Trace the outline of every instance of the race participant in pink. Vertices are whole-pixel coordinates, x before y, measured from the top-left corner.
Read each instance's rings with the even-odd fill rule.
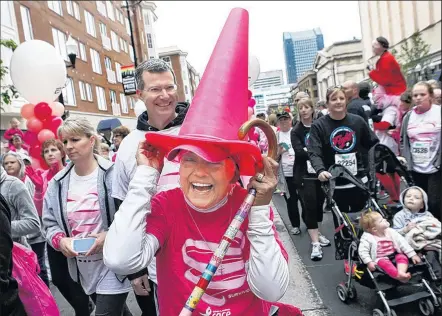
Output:
[[[179,315],[226,231],[248,192],[236,184],[240,175],[253,176],[248,186],[257,189],[256,198],[249,215],[234,238],[230,239],[231,244],[195,310],[193,315],[270,315],[270,308],[284,295],[289,282],[287,254],[278,237],[273,221],[273,213],[270,204],[277,181],[275,176],[277,163],[270,158],[262,157],[258,147],[244,140],[238,139],[238,130],[247,119],[248,79],[248,12],[242,9],[233,9],[217,43],[197,92],[178,135],[170,135],[148,132],[145,141],[139,144],[137,155],[137,168],[126,198],[121,205],[108,232],[104,247],[104,263],[115,273],[127,275],[138,271],[149,263],[155,256],[157,261],[159,315]],[[179,188],[157,193],[157,184],[165,158],[179,163]],[[291,307],[290,315],[302,315],[297,308]],[[210,106],[210,116],[201,118]],[[280,306],[281,311],[287,310],[287,306]],[[254,176],[258,170],[262,176]]]
[[[434,104],[434,95],[433,88],[426,82],[419,82],[414,85],[412,92],[415,107],[405,115],[402,123],[400,148],[401,156],[405,158],[408,168],[412,173],[415,184],[423,189],[428,195],[428,201],[429,210],[437,219],[441,220],[440,208],[441,202],[441,158],[441,106]]]

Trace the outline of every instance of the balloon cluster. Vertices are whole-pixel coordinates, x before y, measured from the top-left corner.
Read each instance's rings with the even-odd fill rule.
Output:
[[[40,167],[44,167],[46,164],[42,162],[41,151],[41,145],[47,140],[56,138],[57,130],[62,123],[63,122],[61,117],[64,112],[64,107],[61,103],[57,102],[49,104],[45,102],[41,102],[35,105],[30,103],[24,105],[21,109],[21,116],[28,121],[26,122],[27,130],[24,136],[24,141],[30,148],[29,155],[40,163]]]

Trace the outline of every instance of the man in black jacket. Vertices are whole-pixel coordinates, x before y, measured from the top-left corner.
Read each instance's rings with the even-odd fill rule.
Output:
[[[0,315],[19,316],[26,316],[23,305],[18,295],[18,286],[16,281],[12,276],[12,253],[13,243],[11,235],[11,213],[8,205],[4,197],[0,193]]]
[[[365,101],[359,97],[359,87],[357,83],[353,81],[346,81],[343,85],[343,86],[347,100],[347,112],[361,116],[367,123],[368,125],[368,121],[369,115],[368,117],[364,108],[364,105],[366,105],[366,101]]]

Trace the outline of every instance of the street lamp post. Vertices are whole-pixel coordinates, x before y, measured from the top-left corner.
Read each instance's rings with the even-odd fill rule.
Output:
[[[422,69],[422,66],[418,63],[414,69],[415,77],[415,83],[419,81],[420,79],[420,73]]]
[[[68,39],[66,43],[66,48],[69,60],[70,60],[70,64],[66,64],[66,68],[71,68],[69,67],[75,68],[76,59],[79,53],[77,44],[70,35],[69,35]],[[64,102],[63,93],[60,93],[59,97],[58,98],[58,102],[60,102],[64,107]],[[65,110],[63,116],[62,114],[62,119],[65,120],[68,116],[69,118],[69,111]]]

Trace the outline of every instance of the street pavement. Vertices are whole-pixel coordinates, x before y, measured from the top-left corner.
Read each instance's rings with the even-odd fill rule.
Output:
[[[332,246],[323,248],[323,260],[315,262],[310,259],[311,247],[311,242],[305,225],[301,224],[301,235],[290,235],[296,249],[297,254],[301,258],[303,269],[309,274],[309,278],[313,281],[313,285],[319,294],[320,298],[330,313],[329,315],[340,316],[363,316],[372,315],[373,308],[379,308],[383,311],[383,306],[374,291],[361,286],[354,281],[357,292],[357,300],[346,304],[340,301],[336,292],[336,286],[347,279],[343,269],[343,261],[335,261],[334,254],[333,236],[334,228],[333,221],[331,213],[325,213],[321,233],[327,237],[332,242]],[[282,196],[275,194],[273,200],[274,204],[286,225],[290,224],[285,201]],[[418,303],[414,302],[400,307],[394,308],[398,316],[404,315],[408,316],[421,315],[417,307]]]

